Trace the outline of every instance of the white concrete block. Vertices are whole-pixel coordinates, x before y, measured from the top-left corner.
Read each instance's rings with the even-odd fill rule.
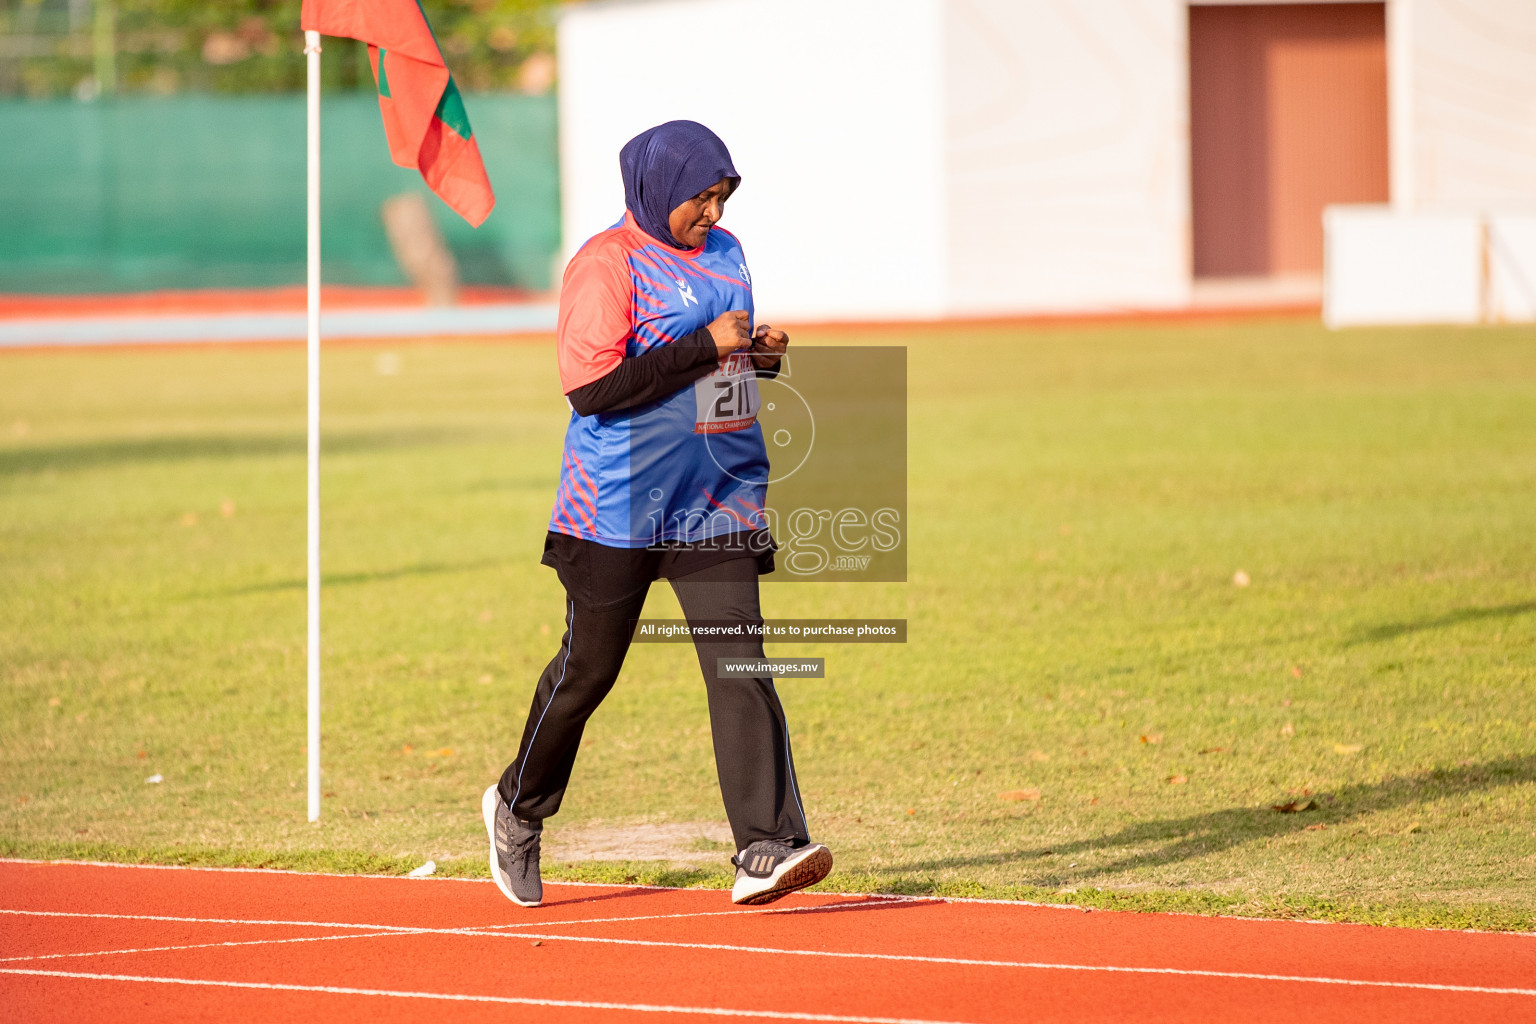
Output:
[[[1517,214],[1495,214],[1489,217],[1488,227],[1489,295],[1489,318],[1495,322],[1536,322],[1536,212]]]
[[[1402,213],[1385,206],[1329,206],[1325,212],[1324,322],[1332,328],[1357,325],[1477,323],[1482,319],[1482,225],[1477,213]]]

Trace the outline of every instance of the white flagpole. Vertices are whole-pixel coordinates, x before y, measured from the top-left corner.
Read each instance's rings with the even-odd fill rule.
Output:
[[[320,313],[320,32],[306,30],[304,51],[307,59],[307,680],[308,690],[307,723],[308,732],[307,757],[308,820],[312,822],[319,820],[321,807],[320,752],[320,581],[319,397]]]

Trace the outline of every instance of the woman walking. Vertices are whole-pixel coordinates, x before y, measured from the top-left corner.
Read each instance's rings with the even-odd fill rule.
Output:
[[[724,143],[707,128],[692,121],[671,121],[636,136],[620,152],[627,211],[622,221],[586,242],[565,270],[556,341],[562,388],[572,408],[558,489],[541,560],[556,569],[566,593],[566,627],[559,650],[539,679],[516,758],[482,797],[492,875],[505,896],[524,907],[540,904],[539,847],[543,821],[559,810],[586,721],[615,683],[652,581],[668,578],[689,623],[748,627],[761,623],[757,576],[772,571],[774,545],[764,517],[768,461],[757,414],[757,377],[774,375],[789,341],[786,333],[753,322],[751,279],[740,244],[716,223],[740,181]],[[824,879],[833,865],[830,850],[809,841],[783,709],[770,678],[720,678],[718,658],[762,658],[762,637],[743,627],[732,639],[694,642],[706,687],[719,784],[737,848],[734,903],[763,904]]]

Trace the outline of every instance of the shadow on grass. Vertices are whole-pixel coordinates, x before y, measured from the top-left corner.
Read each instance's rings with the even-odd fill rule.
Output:
[[[1066,855],[1129,847],[1154,847],[1107,863],[1098,863],[1075,872],[1057,870],[1020,878],[1021,883],[1047,888],[1072,884],[1090,875],[1101,876],[1218,853],[1246,843],[1297,832],[1315,823],[1338,827],[1374,813],[1396,809],[1417,802],[1536,781],[1536,756],[1522,756],[1448,769],[1439,769],[1344,787],[1335,792],[1317,795],[1318,810],[1304,813],[1277,813],[1269,807],[1234,807],[1206,813],[1138,823],[1104,836],[1036,848],[984,855],[916,861],[884,868],[881,874],[1020,863],[1051,854]]]
[[[1349,647],[1365,643],[1386,641],[1402,636],[1427,630],[1449,627],[1469,622],[1516,617],[1536,611],[1536,600],[1490,607],[1473,607],[1457,609],[1440,615],[1411,621],[1385,624],[1364,630],[1346,642],[1344,646]]]
[[[0,451],[0,476],[47,471],[70,471],[130,464],[304,455],[307,442],[302,432],[275,434],[199,434],[91,441],[72,444],[27,446]],[[422,430],[393,430],[323,434],[322,453],[328,455],[364,454],[372,452],[482,440],[493,441],[501,438],[484,431],[430,429]]]
[[[322,575],[322,586],[328,587],[383,582],[412,577],[458,573],[502,566],[510,563],[513,559],[497,558],[453,563],[435,562],[369,572],[345,573],[327,573]],[[288,579],[217,590],[198,592],[190,596],[198,598],[226,597],[291,590],[304,590],[308,584],[302,576]]]

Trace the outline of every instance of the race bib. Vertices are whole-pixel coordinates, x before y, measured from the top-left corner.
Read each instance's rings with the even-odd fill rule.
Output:
[[[695,433],[721,433],[737,431],[750,427],[755,421],[761,402],[753,361],[747,353],[737,352],[728,356],[715,371],[695,383],[696,420],[694,428]]]

